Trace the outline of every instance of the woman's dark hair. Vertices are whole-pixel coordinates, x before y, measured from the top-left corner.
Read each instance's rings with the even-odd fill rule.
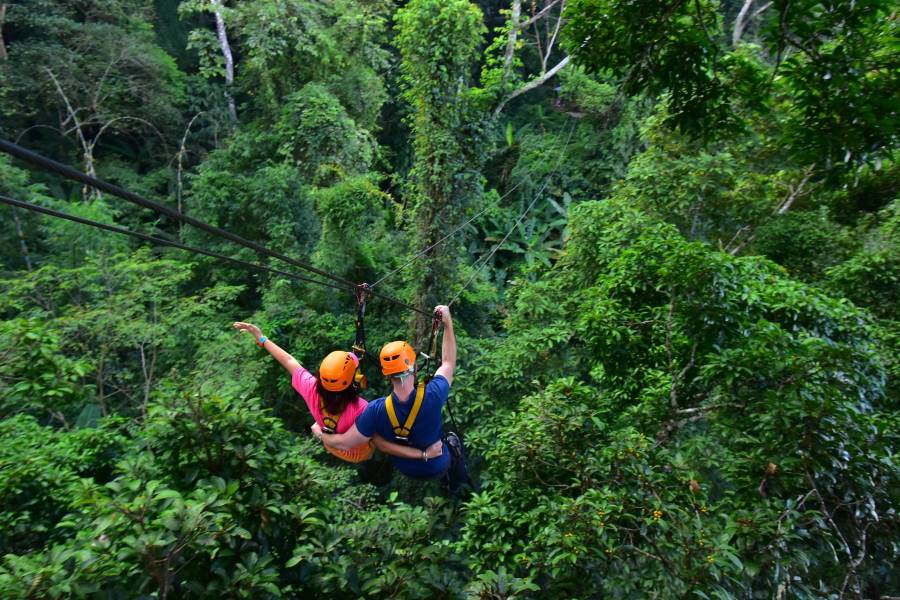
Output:
[[[317,391],[323,402],[326,411],[333,415],[340,415],[349,403],[353,401],[358,397],[358,393],[354,385],[351,385],[347,388],[338,392],[329,391],[324,388],[318,375],[317,374],[316,381]]]

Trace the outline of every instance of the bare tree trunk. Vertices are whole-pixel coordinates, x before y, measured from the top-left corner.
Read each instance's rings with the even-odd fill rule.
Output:
[[[222,0],[209,0],[214,7],[217,35],[225,63],[226,95],[228,101],[229,113],[233,121],[237,123],[237,116],[234,98],[232,94],[232,90],[234,79],[234,62],[221,9],[222,5]]]
[[[746,18],[749,11],[755,0],[746,0],[735,20],[732,38],[732,45],[736,48],[741,38],[746,22]]]
[[[176,184],[176,193],[177,209],[179,213],[184,213],[183,198],[183,159],[186,152],[186,141],[191,128],[196,119],[204,113],[201,111],[194,116],[189,122],[183,135],[177,157]],[[183,224],[179,224],[179,240],[183,242]]]
[[[62,122],[61,129],[65,129],[67,123],[71,119],[75,133],[82,148],[85,168],[85,173],[92,177],[96,176],[93,153],[93,144],[86,139],[81,123],[68,97],[54,74],[49,68],[45,68],[45,70],[53,81],[58,92],[65,104],[69,117]],[[93,195],[99,198],[101,196],[100,192],[85,184],[82,190],[83,199],[88,200]]]
[[[12,206],[13,217],[20,243],[21,250],[26,266],[28,272],[32,272],[32,265],[26,240],[18,214],[18,209]]]
[[[5,18],[7,6],[6,2],[0,5],[0,60],[5,60],[8,56],[3,36],[2,31],[5,21]]]
[[[521,0],[513,0],[510,19],[510,28],[503,65],[503,72],[501,86],[501,90],[505,89],[511,70],[513,62],[515,47],[519,30],[519,20],[521,13]]]
[[[142,417],[146,419],[148,406],[154,378],[154,374],[157,357],[157,349],[155,345],[151,345],[151,355],[148,361],[145,349],[145,342],[141,341],[138,346],[141,362],[141,369],[144,381],[143,384],[143,396],[141,408]]]
[[[105,356],[101,354],[98,363],[95,378],[95,383],[97,391],[97,398],[96,398],[101,410],[101,415],[105,417],[108,415],[108,411],[106,403],[105,380]]]
[[[732,43],[733,47],[737,46],[745,30],[748,23],[753,19],[758,16],[772,5],[772,2],[768,2],[755,11],[754,14],[747,16],[755,0],[746,0],[735,20],[732,37]]]

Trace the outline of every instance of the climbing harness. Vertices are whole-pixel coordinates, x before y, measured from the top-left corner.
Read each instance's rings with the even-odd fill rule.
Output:
[[[320,397],[319,402],[319,406],[323,421],[322,432],[328,434],[337,434],[337,428],[340,415],[335,415],[327,411],[324,402]]]
[[[394,435],[400,443],[408,444],[411,431],[423,402],[425,391],[425,382],[421,381],[417,387],[415,399],[409,414],[401,427],[395,411],[393,393],[389,394],[385,400],[385,404]]]
[[[415,400],[408,416],[403,426],[399,423],[394,406],[393,392],[386,397],[385,404],[393,432],[398,441],[405,444],[409,442],[409,436],[423,402],[426,386],[432,377],[428,376],[421,378],[417,386]],[[430,361],[436,354],[436,345],[437,333],[440,323],[439,313],[435,311],[432,316],[432,327],[429,353],[421,352],[419,353],[424,359],[420,367],[413,362],[416,371],[426,371]],[[382,356],[382,362],[386,359],[399,361],[401,356],[406,357],[408,362],[408,355],[411,350],[406,342],[401,342],[402,346],[398,347],[396,356],[391,352]]]

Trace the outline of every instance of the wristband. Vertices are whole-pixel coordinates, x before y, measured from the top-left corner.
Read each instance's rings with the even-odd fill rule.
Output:
[[[423,450],[422,453],[423,460],[427,463],[428,459],[426,450]]]
[[[269,340],[264,336],[260,336],[257,341],[257,345],[261,348],[264,347],[265,342]]]

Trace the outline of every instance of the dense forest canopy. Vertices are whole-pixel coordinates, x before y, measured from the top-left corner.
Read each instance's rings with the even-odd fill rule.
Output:
[[[133,204],[110,192],[0,154],[0,196],[154,237],[138,240],[5,204],[0,212],[0,598],[23,598],[885,598],[900,597],[900,170],[897,163],[900,98],[900,17],[889,0],[406,0],[0,0],[0,138],[169,207],[169,217]],[[398,338],[426,352],[434,305],[451,304],[460,354],[450,402],[477,489],[459,495],[397,473],[383,455],[355,466],[338,460],[308,433],[313,419],[278,364],[230,325],[250,320],[313,372],[333,349],[348,350],[355,339],[356,295],[340,282],[376,284],[364,317],[370,353]],[[220,228],[288,258],[288,263],[179,221],[180,215]],[[363,362],[373,400],[391,390],[375,364]],[[261,266],[269,271],[171,247],[171,241]],[[291,277],[322,278],[301,265],[334,277],[338,290]]]

